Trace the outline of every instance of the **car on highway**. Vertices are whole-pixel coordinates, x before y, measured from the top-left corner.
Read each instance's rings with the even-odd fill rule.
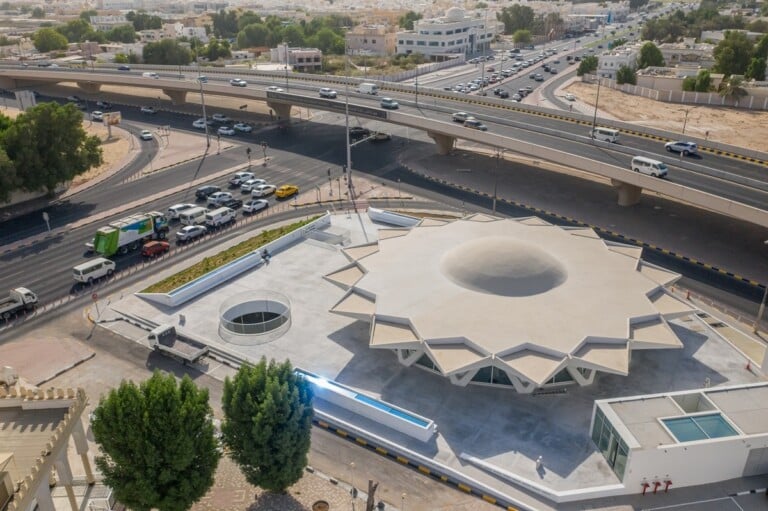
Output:
[[[112,104],[108,102],[104,101],[98,101],[97,100],[96,105],[97,108],[101,108],[105,110],[108,110],[112,108]]]
[[[677,141],[673,142],[669,142],[665,144],[665,149],[669,152],[673,152],[680,153],[685,156],[698,153],[698,148],[696,143],[688,141]]]
[[[276,190],[276,186],[269,184],[263,183],[265,184],[259,184],[253,187],[251,191],[252,197],[262,197],[267,196],[273,194]]]
[[[83,101],[82,99],[75,95],[71,95],[66,98],[66,100],[69,102],[79,103],[79,102]]]
[[[220,113],[216,113],[212,115],[212,120],[215,122],[222,123],[226,123],[231,121],[231,119],[225,115]]]
[[[255,178],[255,175],[251,172],[245,171],[241,171],[234,174],[232,178],[229,180],[229,184],[234,187],[238,187],[247,181]]]
[[[299,189],[297,185],[288,184],[287,185],[283,185],[278,188],[275,192],[275,196],[280,199],[288,198],[299,193]]]
[[[371,132],[369,129],[359,126],[354,126],[349,128],[349,135],[351,139],[360,139],[369,136]]]
[[[387,97],[383,97],[380,102],[381,108],[388,109],[398,109],[399,107],[399,103],[395,100],[391,98]]]
[[[93,111],[91,114],[91,119],[95,121],[103,121],[103,112],[101,111]]]
[[[558,70],[555,68],[551,68],[550,71],[551,74],[558,74]]]
[[[482,131],[486,131],[489,129],[483,123],[478,120],[474,118],[469,118],[463,123],[464,127],[465,127]]]
[[[230,85],[240,87],[246,87],[247,85],[247,81],[243,79],[234,78],[229,81]]]
[[[196,79],[197,82],[202,83],[207,83],[208,81],[208,80],[207,76],[201,75],[199,75]]]
[[[140,134],[141,139],[146,141],[151,140],[154,138],[150,130],[142,130]]]
[[[333,99],[337,98],[337,93],[334,89],[327,88],[323,88],[319,89],[319,96],[325,98]]]
[[[241,183],[240,187],[241,193],[252,193],[253,189],[258,186],[267,184],[264,179],[259,179],[253,178],[245,181]]]
[[[187,242],[205,235],[207,231],[206,227],[201,225],[192,225],[190,226],[186,226],[184,227],[176,233],[176,238],[179,243]]]
[[[264,90],[271,92],[284,92],[284,89],[281,88],[276,86],[269,86]]]
[[[461,123],[465,122],[468,118],[472,117],[471,114],[461,111],[460,112],[456,112],[452,114],[452,118],[453,122],[457,122]]]
[[[218,191],[211,194],[207,197],[207,203],[209,207],[213,206],[218,207],[222,205],[225,202],[233,198],[232,194],[229,192]]]
[[[162,254],[167,253],[170,249],[170,244],[166,241],[151,241],[144,244],[141,251],[141,255],[144,257],[155,257]]]
[[[566,93],[564,97],[567,101],[575,101],[575,95],[571,93]]]
[[[372,143],[387,141],[391,140],[391,136],[389,133],[383,132],[374,132],[370,138],[369,141]]]
[[[211,194],[222,191],[220,187],[211,185],[207,185],[201,187],[196,190],[195,195],[197,199],[204,200],[208,198]]]
[[[206,120],[201,118],[194,121],[193,120],[192,126],[197,129],[204,129],[211,124],[210,121],[206,121]]]
[[[142,106],[140,109],[141,113],[148,114],[155,114],[157,113],[157,109],[155,107],[149,106]]]
[[[227,207],[234,210],[241,208],[243,206],[243,202],[241,199],[233,198],[228,200],[227,200],[220,204],[220,207]]]
[[[193,204],[183,203],[173,205],[168,209],[167,213],[167,217],[172,220],[178,220],[181,213],[186,210],[196,207],[198,207]]]
[[[534,80],[538,82],[544,81],[544,78],[542,74],[538,73],[535,76]]]
[[[236,133],[234,129],[230,126],[222,126],[218,128],[217,133],[219,135],[232,136]]]
[[[121,65],[117,67],[117,70],[122,71],[131,71],[131,67],[127,65]]]
[[[268,201],[263,199],[253,199],[246,201],[243,205],[243,213],[252,214],[267,208],[269,205]]]
[[[237,131],[244,133],[248,133],[252,132],[253,128],[253,127],[245,123],[240,122],[233,125],[233,128]]]

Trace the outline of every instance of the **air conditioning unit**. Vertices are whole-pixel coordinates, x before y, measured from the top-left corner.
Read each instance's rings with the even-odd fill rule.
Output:
[[[8,386],[14,386],[18,379],[18,373],[11,366],[5,366],[0,369],[0,384],[4,384]]]

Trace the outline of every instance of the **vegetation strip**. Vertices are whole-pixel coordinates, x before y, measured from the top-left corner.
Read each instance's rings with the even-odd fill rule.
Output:
[[[211,257],[207,257],[195,264],[152,285],[140,292],[143,293],[167,293],[204,275],[228,263],[256,250],[265,245],[316,220],[320,216],[315,216],[296,222],[289,225],[269,230],[264,230],[259,234],[221,252]]]

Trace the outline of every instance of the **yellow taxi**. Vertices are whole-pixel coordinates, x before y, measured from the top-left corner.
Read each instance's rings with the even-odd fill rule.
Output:
[[[275,192],[275,196],[278,198],[287,198],[299,193],[299,186],[287,184],[289,185],[283,185],[278,188]]]

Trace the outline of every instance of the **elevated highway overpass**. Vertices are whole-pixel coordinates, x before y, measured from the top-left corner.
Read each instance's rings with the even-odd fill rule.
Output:
[[[444,154],[450,151],[458,139],[485,145],[495,149],[578,169],[610,180],[618,192],[619,204],[628,206],[638,202],[643,188],[729,216],[763,226],[768,226],[768,181],[744,175],[708,176],[713,181],[704,186],[696,179],[685,183],[657,179],[631,172],[614,157],[599,154],[623,149],[595,142],[574,133],[574,126],[585,131],[586,120],[575,117],[571,121],[571,133],[553,128],[551,136],[561,136],[545,145],[528,140],[510,127],[516,123],[524,126],[533,124],[534,117],[521,118],[526,115],[561,117],[519,105],[506,108],[485,120],[492,130],[485,132],[468,129],[452,122],[446,113],[471,106],[477,109],[494,107],[496,102],[490,98],[478,98],[447,94],[441,91],[416,91],[413,87],[387,83],[384,87],[386,94],[398,98],[403,108],[399,111],[382,110],[376,97],[353,94],[348,98],[350,115],[424,130],[435,142],[438,153]],[[231,69],[205,69],[209,81],[201,85],[196,79],[197,71],[191,68],[161,67],[159,79],[143,77],[140,70],[129,72],[105,69],[31,68],[0,66],[0,86],[9,89],[21,89],[62,82],[73,82],[86,92],[96,94],[103,85],[128,86],[160,90],[176,104],[184,103],[188,93],[199,93],[202,88],[208,94],[265,102],[280,119],[289,121],[291,106],[297,106],[340,113],[345,111],[343,90],[339,90],[339,100],[317,98],[317,87],[339,85],[345,78],[312,75],[286,76],[276,73],[241,72]],[[222,76],[243,76],[260,84],[246,87],[233,87]],[[284,87],[284,92],[266,91],[264,84]],[[729,187],[721,186],[718,182],[730,182]],[[356,82],[350,81],[350,93]],[[762,163],[758,156],[752,159]]]

